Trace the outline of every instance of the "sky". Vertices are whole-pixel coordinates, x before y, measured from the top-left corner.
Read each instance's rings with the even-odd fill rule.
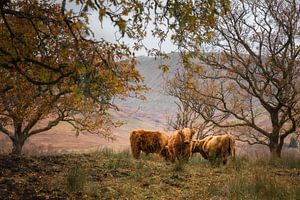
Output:
[[[98,12],[91,12],[90,15],[89,21],[89,25],[93,32],[94,32],[95,36],[96,39],[100,39],[102,38],[107,41],[112,42],[116,42],[116,36],[115,32],[119,29],[118,28],[113,26],[111,22],[106,18],[104,18],[102,25],[98,19]],[[147,29],[147,35],[143,42],[147,48],[159,48],[159,39],[156,38],[151,35],[151,30],[154,26],[149,24],[148,28]],[[163,52],[168,53],[169,53],[176,50],[176,46],[172,44],[172,43],[169,37],[161,46]],[[127,37],[126,37],[121,40],[121,41],[130,46],[133,46],[133,40],[132,40]],[[147,55],[147,53],[145,49],[143,49],[136,52],[135,51],[135,55],[139,56],[140,55]]]
[[[99,16],[98,11],[89,11],[89,26],[94,33],[96,39],[98,40],[103,39],[106,41],[114,43],[117,42],[116,35],[115,33],[118,31],[118,27],[114,27],[108,18],[104,18],[102,24],[102,26],[98,18]],[[154,48],[159,49],[159,39],[156,38],[151,35],[151,31],[154,27],[150,22],[147,29],[146,28],[147,34],[146,38],[143,41],[144,45],[148,48]],[[176,46],[172,44],[170,38],[167,38],[165,42],[161,45],[161,50],[165,53],[170,53],[174,51],[176,51]],[[79,10],[79,6],[73,3],[67,2],[67,6],[66,4],[67,9],[71,9],[75,11],[75,12]],[[128,46],[132,47],[134,43],[134,41],[125,36],[121,41],[128,45]],[[136,56],[148,55],[145,49],[140,49],[142,50],[136,51],[134,52]],[[57,4],[61,2],[61,0],[56,0]]]

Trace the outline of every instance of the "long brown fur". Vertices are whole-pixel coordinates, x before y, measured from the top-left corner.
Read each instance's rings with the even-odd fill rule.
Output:
[[[174,132],[170,135],[169,142],[167,147],[169,151],[169,157],[172,162],[173,162],[177,159],[178,160],[183,160],[188,161],[188,160],[192,154],[192,138],[195,133],[195,132],[193,129],[185,128],[184,129],[178,130]]]
[[[192,150],[193,153],[199,152],[203,157],[203,158],[208,159],[211,161],[216,158],[222,159],[221,160],[223,164],[227,164],[227,159],[230,155],[234,160],[235,158],[235,154],[236,150],[235,139],[232,135],[228,134],[224,134],[226,135],[212,136],[207,136],[205,139],[193,141],[193,145]]]
[[[132,153],[134,157],[134,158],[139,159],[141,151],[145,152],[146,154],[153,153],[158,153],[160,154],[161,152],[168,143],[168,141],[169,137],[164,133],[159,131],[155,131],[139,129],[140,130],[133,130],[130,134],[130,140]]]
[[[169,147],[167,144],[162,150],[160,154],[166,161],[171,161],[171,157],[169,149]]]

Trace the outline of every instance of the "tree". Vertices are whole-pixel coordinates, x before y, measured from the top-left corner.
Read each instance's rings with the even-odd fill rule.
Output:
[[[167,85],[166,90],[167,94],[176,98],[177,102],[174,103],[177,105],[177,112],[174,117],[168,117],[168,124],[172,129],[177,130],[188,127],[196,130],[196,139],[202,139],[208,135],[216,128],[215,124],[211,123],[211,119],[215,116],[215,109],[211,107],[205,106],[204,104],[198,103],[197,106],[191,107],[190,102],[191,104],[192,94],[189,88],[189,83],[190,77],[186,75],[188,74],[178,70],[173,78],[167,81]],[[205,115],[205,119],[200,115]]]
[[[19,1],[9,4],[9,9],[19,11],[1,19],[1,27],[6,27],[0,34],[1,47],[0,90],[0,131],[8,136],[13,143],[13,154],[21,154],[22,146],[30,136],[41,133],[50,129],[62,121],[68,122],[79,132],[86,131],[101,134],[107,137],[111,137],[110,127],[118,125],[109,118],[108,110],[116,107],[111,100],[116,97],[122,98],[131,95],[137,95],[145,88],[142,84],[142,78],[135,69],[135,61],[131,58],[127,48],[121,45],[111,44],[104,42],[98,42],[88,38],[88,29],[80,16],[73,16],[72,12],[68,13],[68,18],[62,21],[61,9],[59,5],[35,1]],[[47,120],[48,124],[43,127],[38,126],[38,122]],[[31,12],[36,14],[31,17]]]
[[[186,47],[194,41],[196,36],[197,42],[206,37],[206,33],[215,25],[215,17],[228,9],[228,2],[223,0],[219,1],[196,2],[190,1],[181,2],[168,0],[168,1],[151,0],[145,1],[121,1],[109,0],[103,1],[79,0],[62,0],[59,4],[49,0],[0,0],[0,82],[0,131],[8,136],[13,141],[13,154],[20,154],[24,143],[28,137],[50,129],[62,121],[66,121],[76,128],[77,132],[86,131],[103,134],[108,137],[110,132],[106,129],[114,124],[108,114],[109,109],[118,107],[113,103],[113,98],[125,98],[130,95],[137,97],[146,88],[142,83],[142,78],[135,69],[135,60],[132,51],[127,45],[120,43],[110,43],[103,40],[96,40],[88,26],[89,19],[88,17],[89,11],[98,11],[100,24],[105,19],[110,20],[117,29],[120,38],[126,37],[135,40],[134,51],[144,47],[142,40],[146,35],[146,27],[154,14],[154,26],[153,35],[159,37],[163,42],[170,33],[173,41],[182,47]],[[79,11],[75,12],[66,8],[72,2],[78,6]],[[39,127],[38,123],[43,120],[48,120],[48,125],[44,127]],[[160,51],[148,51],[160,56]],[[195,29],[202,30],[201,34],[196,34]],[[184,33],[183,29],[190,30]]]
[[[296,130],[300,119],[299,100],[300,96],[299,85],[300,61],[299,56],[300,50],[299,46],[300,26],[300,5],[298,1],[266,0],[262,1],[252,0],[232,1],[231,8],[227,15],[220,16],[211,44],[207,44],[199,56],[202,73],[190,73],[194,81],[190,87],[191,97],[190,103],[191,107],[195,107],[199,104],[214,108],[217,114],[227,120],[221,120],[217,117],[207,120],[222,128],[234,128],[237,132],[240,140],[253,144],[261,144],[269,147],[272,158],[280,157],[285,138]],[[190,72],[199,70],[199,65],[190,65]],[[205,120],[205,115],[200,113]]]

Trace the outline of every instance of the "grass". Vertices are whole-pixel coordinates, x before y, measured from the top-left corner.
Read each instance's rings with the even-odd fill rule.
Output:
[[[74,192],[81,191],[83,190],[85,185],[87,181],[87,177],[86,173],[80,166],[76,165],[75,165],[68,169],[66,176],[66,184],[69,191]]]
[[[268,200],[268,199],[272,200],[276,199],[280,200],[281,199],[300,199],[299,192],[300,188],[297,183],[297,185],[289,184],[288,180],[283,180],[282,177],[274,175],[265,168],[257,168],[255,167],[250,174],[244,173],[246,172],[232,174],[232,177],[229,178],[227,184],[220,188],[224,196],[228,197],[228,199],[264,199]]]
[[[174,164],[173,167],[174,165],[173,169],[174,171],[179,172],[184,171],[187,164],[187,162],[186,161],[181,159],[182,160],[175,160]]]
[[[25,197],[29,199],[41,198],[46,199],[50,197],[54,199],[175,199],[300,199],[300,169],[299,160],[293,157],[286,157],[275,162],[270,162],[265,158],[259,158],[237,157],[235,162],[229,161],[227,165],[214,166],[206,160],[202,159],[200,155],[193,156],[188,163],[169,163],[155,155],[142,155],[140,160],[134,160],[129,151],[115,152],[109,148],[97,152],[88,154],[74,154],[48,157],[26,157],[16,161],[7,156],[0,156],[0,199],[21,199]]]

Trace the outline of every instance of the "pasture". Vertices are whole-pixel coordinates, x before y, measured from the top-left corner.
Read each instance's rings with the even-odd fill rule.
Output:
[[[117,199],[232,199],[300,199],[300,160],[292,156],[286,156],[281,160],[270,162],[264,157],[252,157],[238,156],[235,163],[231,162],[224,166],[212,166],[198,154],[190,159],[188,164],[179,163],[171,164],[156,155],[142,156],[140,160],[135,160],[129,151],[114,152],[110,149],[104,149],[93,153],[85,154],[71,154],[51,156],[29,157],[20,158],[2,155],[0,157],[0,199]]]

